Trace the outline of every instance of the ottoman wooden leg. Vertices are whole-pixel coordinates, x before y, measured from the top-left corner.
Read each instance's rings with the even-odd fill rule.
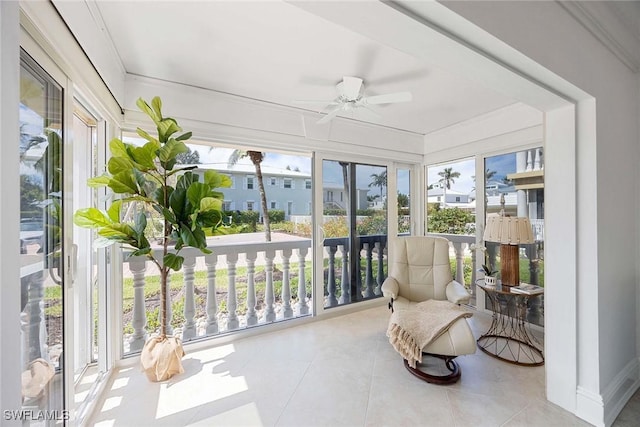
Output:
[[[452,384],[458,381],[461,375],[461,369],[454,359],[457,356],[447,356],[423,353],[423,356],[432,356],[438,358],[443,359],[447,368],[450,372],[450,374],[440,376],[429,374],[419,369],[420,363],[414,368],[410,367],[407,360],[405,358],[404,363],[406,369],[418,378],[427,382],[440,385],[447,385]]]

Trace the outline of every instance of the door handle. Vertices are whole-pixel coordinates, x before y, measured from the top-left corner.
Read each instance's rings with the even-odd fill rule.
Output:
[[[68,288],[72,288],[74,283],[77,276],[78,256],[78,244],[71,244],[69,253],[68,258],[68,278],[69,276],[68,284]]]

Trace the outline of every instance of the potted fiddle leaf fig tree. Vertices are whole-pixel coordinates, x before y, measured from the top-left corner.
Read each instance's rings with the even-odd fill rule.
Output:
[[[191,137],[191,132],[183,133],[175,119],[162,116],[160,97],[154,97],[150,105],[140,97],[136,105],[150,117],[157,127],[157,136],[153,136],[138,127],[137,132],[147,142],[139,147],[114,138],[110,143],[111,157],[107,164],[108,173],[89,180],[88,185],[94,187],[108,187],[117,199],[111,202],[106,212],[93,208],[78,209],[74,216],[74,223],[80,227],[95,228],[99,237],[96,244],[105,246],[118,243],[131,250],[130,256],[143,256],[156,265],[160,273],[160,326],[159,335],[151,338],[145,343],[141,356],[143,368],[151,381],[163,381],[183,371],[181,360],[184,354],[180,338],[167,335],[167,285],[170,272],[181,270],[184,258],[178,254],[184,247],[194,247],[206,254],[212,253],[207,247],[206,234],[221,234],[223,217],[222,206],[223,194],[215,189],[230,186],[230,178],[214,171],[206,171],[202,183],[199,176],[190,171],[196,166],[177,167],[177,155],[190,151],[184,142]],[[154,210],[163,222],[163,231],[158,247],[152,247],[147,229],[147,215]],[[130,221],[123,220],[122,207],[124,203],[134,204],[138,211]]]

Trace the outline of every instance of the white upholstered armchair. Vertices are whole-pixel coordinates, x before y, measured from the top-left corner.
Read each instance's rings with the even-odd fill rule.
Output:
[[[430,300],[450,301],[453,309],[460,309],[452,306],[469,302],[470,295],[461,284],[453,280],[449,258],[449,243],[447,239],[440,237],[410,236],[391,239],[390,244],[389,275],[382,285],[383,296],[390,298],[390,309],[395,310],[415,310],[414,314],[424,310],[424,304],[417,304]],[[476,353],[476,341],[465,318],[461,317],[454,321],[439,335],[422,348],[422,353],[443,358],[451,374],[444,376],[432,376],[409,366],[405,357],[405,365],[413,374],[426,381],[445,384],[457,381],[460,376],[460,369],[453,359],[457,356]]]

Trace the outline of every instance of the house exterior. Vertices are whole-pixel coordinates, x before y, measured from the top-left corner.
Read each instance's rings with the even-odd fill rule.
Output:
[[[286,169],[281,169],[263,165],[261,167],[265,192],[267,200],[267,209],[282,210],[285,214],[285,219],[289,220],[292,215],[311,215],[312,180],[310,174]],[[210,164],[207,165],[198,165],[194,172],[202,176],[206,170],[213,170],[225,174],[231,178],[232,183],[231,187],[220,189],[224,194],[223,211],[256,211],[263,215],[254,165],[236,164],[234,166]]]
[[[19,250],[19,146],[18,121],[20,48],[37,61],[62,86],[72,105],[74,94],[102,119],[98,129],[102,139],[120,136],[122,130],[149,126],[135,109],[135,98],[160,95],[183,125],[193,125],[207,140],[249,144],[253,147],[311,152],[332,158],[372,159],[391,168],[389,186],[393,190],[395,169],[409,166],[419,178],[426,166],[473,155],[480,166],[483,158],[497,152],[514,151],[545,145],[545,399],[597,426],[609,426],[640,384],[640,226],[637,213],[640,202],[640,182],[637,166],[640,161],[640,90],[640,34],[630,20],[638,17],[636,1],[625,6],[598,2],[398,2],[391,6],[382,2],[306,3],[297,6],[336,25],[381,40],[386,46],[412,55],[416,62],[436,58],[443,67],[513,97],[512,105],[424,134],[343,120],[317,127],[318,114],[203,88],[195,82],[170,82],[158,76],[143,75],[124,69],[89,2],[0,2],[0,92],[0,192],[0,263],[2,295],[0,302],[0,385],[0,409],[11,410],[21,408],[21,350],[20,279],[24,269]],[[119,323],[112,319],[100,336],[100,370],[106,380],[122,357],[112,333]],[[88,168],[91,159],[65,157],[66,182],[81,182],[75,174]],[[117,281],[120,274],[112,251],[108,277]],[[113,301],[117,296],[112,286],[101,290],[101,301]],[[423,183],[413,191],[412,201],[426,196]],[[415,221],[414,234],[424,234],[424,221]],[[105,140],[97,156],[106,160]],[[77,285],[64,287],[64,295],[77,290]],[[325,199],[318,191],[315,200],[321,204]],[[482,194],[475,208],[484,209]],[[412,217],[421,219],[425,213],[417,210]],[[91,252],[86,245],[79,253],[85,256]],[[73,110],[69,104],[63,116],[69,117]],[[317,317],[329,316],[318,307]],[[7,420],[8,425],[19,425],[18,420]],[[113,311],[102,309],[101,317]],[[102,251],[101,264],[108,258]]]
[[[323,206],[324,210],[330,210],[334,209],[341,210],[347,210],[347,203],[348,199],[342,184],[334,183],[323,183]],[[370,206],[367,197],[369,189],[356,188],[357,195],[356,204],[356,209],[366,209]]]

